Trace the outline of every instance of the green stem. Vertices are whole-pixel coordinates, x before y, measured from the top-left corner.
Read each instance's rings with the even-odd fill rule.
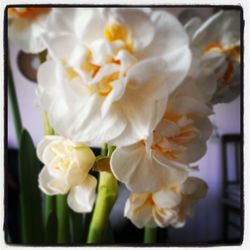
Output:
[[[106,235],[110,213],[118,195],[118,184],[115,178],[112,173],[104,172],[100,172],[99,179],[98,194],[95,207],[88,234],[87,243],[91,244],[92,243],[106,243],[107,239]],[[112,152],[115,150],[115,146],[110,146],[109,149],[108,156],[111,156]]]
[[[52,127],[51,127],[49,122],[47,113],[45,111],[43,115],[44,129],[44,134],[47,135],[54,135],[54,131]]]
[[[155,228],[145,227],[144,230],[144,243],[156,243],[157,239],[157,228]]]
[[[69,211],[70,219],[71,238],[71,243],[74,244],[81,244],[86,241],[86,236],[85,221],[86,218],[85,214],[75,212],[71,210]]]
[[[57,238],[57,242],[60,243],[69,243],[70,241],[70,234],[69,215],[69,209],[67,203],[67,196],[65,195],[58,195],[57,197],[56,195],[57,208],[56,206],[57,212],[58,230]]]
[[[8,74],[8,94],[11,106],[13,119],[14,123],[15,131],[16,131],[16,135],[18,146],[20,146],[20,142],[22,127],[22,123],[19,108],[16,94],[15,87],[13,79],[12,72],[10,67],[9,65]]]
[[[106,156],[108,151],[108,147],[106,143],[102,145],[101,150],[101,154],[102,156]]]
[[[45,219],[45,243],[56,243],[57,241],[57,227],[56,208],[56,197],[54,196],[49,196],[45,195],[44,199]]]

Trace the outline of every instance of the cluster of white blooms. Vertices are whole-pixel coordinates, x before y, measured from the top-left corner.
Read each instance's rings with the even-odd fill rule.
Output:
[[[110,160],[111,170],[114,176],[130,190],[131,194],[126,203],[124,214],[138,227],[172,226],[179,227],[184,225],[186,217],[191,214],[193,205],[207,193],[207,186],[204,181],[194,177],[190,177],[190,173],[198,170],[192,164],[201,158],[206,152],[206,143],[212,131],[212,127],[208,117],[213,113],[213,104],[232,101],[239,94],[240,84],[240,13],[236,11],[220,11],[204,22],[196,18],[192,19],[183,26],[175,17],[166,11],[137,8],[57,8],[48,9],[15,8],[9,10],[10,22],[10,36],[16,39],[23,50],[35,53],[47,49],[48,53],[47,60],[40,67],[38,73],[38,96],[41,107],[47,112],[50,123],[58,136],[47,136],[38,146],[38,156],[45,165],[39,177],[39,185],[42,191],[49,195],[69,193],[68,204],[75,212],[86,212],[91,211],[95,198],[96,179],[88,174],[96,159],[87,145],[99,147],[103,143],[113,144],[117,146]]]

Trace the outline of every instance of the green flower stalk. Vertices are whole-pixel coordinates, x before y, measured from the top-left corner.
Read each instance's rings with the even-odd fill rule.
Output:
[[[91,244],[96,243],[107,243],[107,235],[105,234],[107,231],[109,219],[109,216],[113,206],[114,205],[118,195],[118,184],[115,178],[112,173],[106,172],[100,172],[99,179],[98,194],[95,207],[88,234],[87,243]],[[109,148],[108,156],[111,156],[116,147],[111,145]]]
[[[145,227],[144,230],[144,243],[156,243],[157,241],[157,228],[155,228]]]

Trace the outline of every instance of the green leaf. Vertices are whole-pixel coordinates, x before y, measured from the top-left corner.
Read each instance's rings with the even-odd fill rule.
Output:
[[[12,116],[15,129],[18,146],[20,146],[21,133],[22,129],[22,124],[19,107],[14,83],[11,69],[9,64],[8,71],[8,100],[9,100],[12,113]]]
[[[19,158],[19,177],[20,193],[21,227],[22,243],[35,244],[42,243],[43,235],[42,205],[41,193],[38,187],[38,175],[40,171],[40,164],[36,156],[36,151],[33,144],[32,140],[28,132],[24,128],[21,133],[20,147]]]
[[[57,216],[55,211],[54,211],[50,213],[48,218],[47,220],[45,234],[45,243],[48,244],[56,244],[57,242]]]
[[[71,242],[74,244],[83,244],[86,237],[87,231],[85,227],[85,214],[80,213],[76,213],[72,210],[70,210],[70,224],[71,238]]]

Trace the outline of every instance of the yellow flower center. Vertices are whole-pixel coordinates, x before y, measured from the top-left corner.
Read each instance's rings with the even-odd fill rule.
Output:
[[[130,53],[132,50],[132,43],[129,37],[129,34],[127,28],[117,23],[113,23],[105,27],[104,31],[104,35],[107,40],[111,42],[113,42],[119,40],[123,41],[125,45],[120,49],[125,49],[129,51]]]

